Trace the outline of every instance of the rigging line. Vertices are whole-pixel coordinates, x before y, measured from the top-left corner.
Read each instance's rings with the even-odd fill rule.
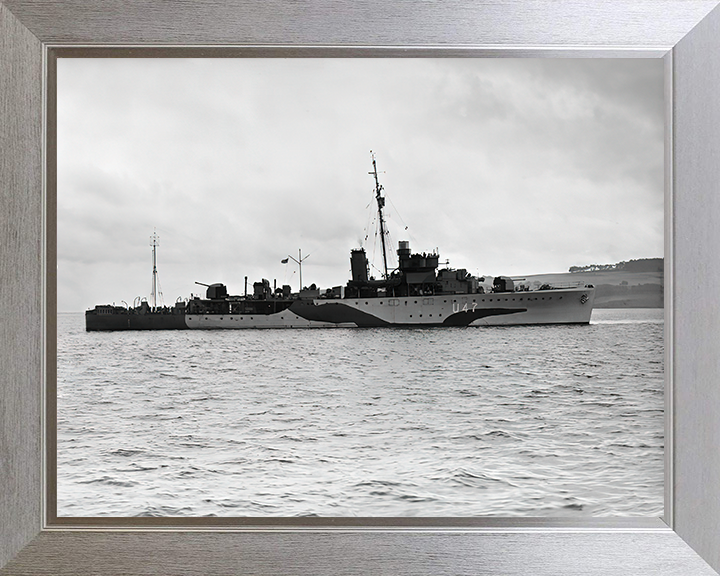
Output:
[[[370,232],[370,228],[373,221],[374,215],[374,210],[369,210],[374,201],[374,196],[373,198],[366,207],[368,214],[368,219],[367,224],[365,228],[365,247],[367,247],[367,243]],[[373,193],[374,194],[374,190]]]
[[[164,300],[163,294],[160,282],[159,275],[157,275],[156,282],[157,286],[157,290],[159,297],[160,305],[163,306],[165,305]],[[156,298],[157,300],[157,295]]]
[[[394,258],[392,248],[394,245],[392,236],[390,232],[389,227],[385,226],[385,245],[391,247],[391,249],[385,253],[388,260],[388,273],[397,267],[393,267],[389,265],[394,262]],[[379,226],[376,226],[376,235],[380,234],[379,229],[378,231]]]
[[[377,267],[372,264],[371,263],[371,268],[375,270],[379,273],[382,273],[382,270],[378,269]]]
[[[397,266],[392,266],[395,262],[395,258],[394,254],[391,249],[387,255],[390,264],[388,271],[388,275],[391,270],[397,269]],[[393,239],[388,229],[386,232],[387,242],[391,247],[397,245],[393,240]]]
[[[372,256],[370,260],[370,266],[373,268],[377,269],[374,265],[375,257],[376,259],[377,241],[378,233],[377,228],[377,226],[374,234],[373,237],[373,245]]]
[[[416,243],[416,239],[410,231],[408,226],[402,218],[399,212],[393,203],[391,199],[386,192],[385,197],[390,203],[396,215],[404,227],[404,231],[406,231],[414,245]]]

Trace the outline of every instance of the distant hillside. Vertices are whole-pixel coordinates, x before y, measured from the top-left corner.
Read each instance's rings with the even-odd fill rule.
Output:
[[[664,259],[660,258],[648,258],[635,260],[625,261],[614,264],[601,264],[603,265],[594,264],[583,266],[572,266],[568,269],[570,273],[586,272],[609,271],[638,272],[658,272],[662,273],[664,270]]]
[[[649,259],[633,260],[612,265],[593,265],[581,267],[571,267],[568,273],[534,275],[524,277],[524,283],[541,285],[547,283],[552,285],[591,284],[596,287],[595,308],[662,308],[664,304],[664,263],[662,258]]]

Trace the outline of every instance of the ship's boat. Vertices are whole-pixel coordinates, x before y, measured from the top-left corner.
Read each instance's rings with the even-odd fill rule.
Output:
[[[504,276],[495,277],[490,285],[487,278],[473,276],[464,269],[439,268],[439,253],[413,253],[408,241],[400,241],[397,250],[398,268],[388,271],[383,188],[379,180],[374,155],[372,162],[383,262],[383,277],[378,279],[370,277],[367,256],[363,247],[350,252],[351,278],[346,285],[322,290],[313,285],[293,294],[289,286],[271,288],[267,279],[254,283],[252,294],[230,295],[222,283],[206,284],[206,296],[177,302],[171,307],[159,307],[144,300],[136,306],[99,305],[86,312],[86,331],[137,330],[348,327],[494,326],[503,325],[566,324],[589,324],[595,293],[593,285],[555,286],[545,285],[533,290]],[[153,301],[155,297],[156,276],[155,257],[157,238],[153,234]]]

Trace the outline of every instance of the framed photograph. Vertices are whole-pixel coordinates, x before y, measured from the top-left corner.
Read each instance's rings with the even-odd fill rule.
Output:
[[[154,26],[164,21],[164,5],[140,6],[92,12],[88,6],[36,7],[21,0],[0,3],[0,31],[8,57],[0,61],[3,139],[11,144],[0,174],[3,183],[2,288],[9,305],[9,322],[3,327],[2,446],[0,476],[4,489],[0,513],[10,521],[0,528],[0,573],[262,573],[458,573],[522,573],[531,561],[537,574],[626,573],[630,567],[634,574],[713,574],[720,566],[718,534],[720,511],[714,482],[720,467],[713,441],[718,432],[716,407],[720,393],[710,386],[717,374],[714,312],[710,289],[718,273],[708,265],[718,238],[712,220],[717,205],[712,186],[718,175],[711,151],[720,138],[715,127],[720,111],[712,96],[720,70],[711,48],[717,43],[720,15],[714,2],[668,2],[659,7],[623,3],[591,16],[584,4],[522,8],[521,3],[466,6],[463,15],[434,6],[423,7],[409,27],[397,13],[383,20],[384,8],[319,12],[323,27],[303,27],[314,20],[282,8],[267,22],[268,6],[188,7],[194,25]],[[198,57],[278,57],[363,58],[455,57],[466,66],[472,57],[639,57],[662,60],[665,77],[665,500],[662,518],[498,517],[457,516],[364,518],[335,517],[290,519],[258,516],[240,523],[234,518],[149,517],[140,519],[57,514],[56,303],[73,291],[59,282],[56,189],[61,141],[56,137],[58,57],[134,58],[179,57],[183,52]],[[538,18],[563,23],[560,40],[529,25]],[[358,17],[377,26],[350,27]],[[296,259],[293,246],[277,260]],[[189,50],[168,45],[205,44]],[[411,6],[400,5],[400,13],[413,14]],[[298,267],[309,253],[296,253]],[[288,46],[287,25],[295,31]]]
[[[663,512],[663,431],[664,69],[662,59],[328,58],[197,58],[184,50],[163,58],[81,58],[82,51],[56,50],[57,122],[57,438],[57,521],[99,516],[226,517],[338,517],[661,516]]]

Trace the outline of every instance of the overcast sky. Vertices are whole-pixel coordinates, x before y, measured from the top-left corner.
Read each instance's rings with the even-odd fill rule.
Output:
[[[225,282],[231,294],[243,294],[245,275],[249,284],[264,278],[298,288],[297,264],[280,260],[303,251],[303,283],[329,287],[344,284],[349,277],[349,250],[364,244],[379,276],[383,261],[375,232],[371,149],[375,152],[386,195],[393,264],[398,240],[410,240],[413,251],[439,250],[441,261],[476,274],[519,275],[567,271],[570,266],[663,256],[663,69],[662,60],[479,59],[59,59],[58,64],[58,311],[82,311],[95,305],[150,297],[152,268],[150,235],[159,234],[158,271],[165,303],[205,291],[193,282]]]

